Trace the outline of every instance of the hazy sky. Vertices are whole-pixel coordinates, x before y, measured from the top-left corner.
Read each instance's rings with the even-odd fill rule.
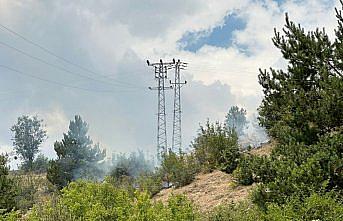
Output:
[[[334,10],[339,1],[331,0],[278,0],[175,0],[171,1],[153,0],[128,0],[124,1],[92,0],[75,1],[65,0],[0,0],[0,32],[0,151],[8,151],[12,149],[11,134],[9,129],[20,115],[38,115],[46,124],[49,138],[42,146],[42,152],[53,158],[53,142],[60,139],[68,127],[69,121],[75,114],[79,114],[90,124],[90,136],[103,147],[111,151],[123,152],[141,149],[154,153],[156,148],[156,129],[157,95],[156,91],[149,91],[147,87],[156,85],[153,75],[153,70],[146,66],[146,59],[157,62],[161,57],[166,61],[176,58],[189,63],[188,69],[181,74],[188,83],[182,90],[183,122],[183,143],[186,148],[196,134],[200,123],[204,123],[206,119],[222,121],[230,106],[237,105],[247,108],[250,113],[254,112],[262,97],[262,93],[257,81],[258,68],[285,67],[285,62],[281,59],[281,55],[272,45],[273,28],[281,29],[284,23],[284,13],[288,12],[292,20],[303,25],[308,30],[315,27],[325,27],[331,36],[336,25]],[[57,58],[8,31],[3,26],[7,27],[70,62],[69,63]],[[172,91],[167,91],[167,110],[168,124],[172,125]]]

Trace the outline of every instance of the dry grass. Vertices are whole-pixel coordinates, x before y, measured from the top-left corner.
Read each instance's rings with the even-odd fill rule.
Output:
[[[273,149],[277,143],[275,140],[272,140],[267,143],[263,144],[262,145],[260,148],[253,149],[250,151],[249,152],[250,154],[260,156],[269,156],[271,153]]]
[[[208,174],[202,174],[198,175],[194,181],[190,184],[186,186],[176,189],[172,188],[163,190],[159,193],[155,195],[153,199],[157,201],[162,201],[164,204],[172,194],[185,194],[188,198],[194,202],[201,212],[208,212],[217,206],[222,204],[231,202],[235,203],[242,200],[246,199],[249,193],[253,186],[237,186],[233,179],[231,175],[220,171],[215,171]]]

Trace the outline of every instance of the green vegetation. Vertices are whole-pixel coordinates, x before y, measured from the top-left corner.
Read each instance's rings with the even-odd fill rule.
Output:
[[[43,120],[39,120],[37,116],[32,117],[24,116],[19,117],[16,124],[12,126],[11,131],[14,133],[13,138],[13,144],[15,152],[19,155],[22,160],[23,160],[22,169],[28,171],[32,170],[34,160],[36,155],[39,151],[39,147],[46,138],[47,136],[42,124]]]
[[[339,13],[337,13],[338,23],[335,42],[331,42],[324,30],[318,30],[307,33],[302,27],[290,21],[286,14],[286,23],[283,35],[275,31],[274,44],[281,52],[283,56],[288,62],[288,67],[287,71],[281,70],[276,70],[271,68],[269,72],[265,71],[261,71],[259,78],[265,96],[259,110],[260,118],[260,123],[267,129],[269,134],[284,143],[293,142],[302,142],[308,144],[313,144],[317,142],[320,136],[330,132],[338,127],[342,125],[343,119],[342,111],[343,107],[343,95],[342,66],[341,61],[343,54],[342,50],[343,46],[343,30],[342,25],[343,19]]]
[[[269,134],[278,140],[279,144],[275,147],[270,156],[263,157],[246,155],[241,156],[238,166],[234,174],[240,184],[249,185],[255,182],[259,184],[252,194],[252,199],[255,210],[262,212],[261,220],[342,220],[343,176],[343,114],[343,94],[342,67],[341,63],[343,43],[343,20],[341,13],[337,11],[338,25],[335,42],[331,43],[326,33],[317,29],[316,31],[305,33],[304,29],[290,21],[287,15],[284,36],[275,31],[274,43],[276,47],[280,49],[285,59],[289,60],[288,71],[278,70],[262,71],[258,78],[264,90],[265,97],[259,110],[261,124],[266,127]],[[240,212],[241,207],[235,207],[230,210]],[[238,218],[228,220],[239,220]]]
[[[321,195],[314,193],[311,196],[300,200],[299,198],[292,198],[286,203],[280,206],[276,204],[269,204],[267,210],[263,211],[257,206],[246,201],[236,204],[231,204],[219,207],[209,215],[208,220],[215,221],[237,221],[241,220],[248,221],[297,221],[310,220],[308,221],[317,220],[342,220],[343,216],[343,206],[342,201],[329,194]]]
[[[233,130],[229,130],[224,126],[218,122],[211,124],[208,120],[205,126],[200,126],[200,130],[197,136],[191,145],[194,150],[194,155],[198,162],[205,171],[211,171],[215,169],[219,169],[225,171],[229,173],[235,169],[237,165],[237,160],[239,156],[238,139],[236,134]]]
[[[159,171],[162,175],[162,179],[167,183],[168,187],[171,183],[175,187],[179,187],[184,186],[190,184],[194,180],[195,176],[199,171],[200,167],[193,153],[186,154],[181,151],[180,150],[178,154],[171,151],[163,156],[162,155],[162,160],[161,165]]]
[[[28,220],[116,220],[120,221],[135,220],[191,220],[196,220],[197,215],[191,203],[184,196],[175,196],[169,199],[167,206],[160,203],[155,203],[150,200],[149,195],[143,192],[136,192],[132,197],[126,190],[119,189],[108,183],[99,183],[83,181],[78,181],[71,183],[61,191],[61,197],[48,203],[48,205],[36,205],[33,209]]]
[[[7,156],[1,155],[0,156],[0,214],[4,212],[7,212],[16,206],[15,201],[15,197],[17,194],[17,190],[13,180],[9,176],[9,169],[6,164],[7,162]]]
[[[98,144],[94,145],[88,134],[88,124],[82,120],[80,116],[75,116],[74,120],[70,121],[69,131],[63,135],[62,141],[55,141],[54,148],[58,157],[57,160],[52,160],[49,165],[47,176],[48,180],[60,188],[64,187],[70,182],[79,178],[85,178],[94,179],[102,177],[102,171],[97,164],[105,158],[105,152],[100,149]]]
[[[241,134],[246,123],[246,111],[233,105],[226,117],[226,124],[206,122],[205,126],[201,126],[197,136],[191,144],[192,149],[188,152],[174,152],[170,151],[162,156],[161,163],[155,168],[153,163],[145,158],[142,152],[114,157],[112,168],[103,181],[99,181],[104,175],[101,169],[105,154],[88,136],[88,124],[77,115],[70,123],[68,133],[64,134],[62,141],[56,141],[54,147],[58,158],[49,162],[47,172],[47,179],[59,189],[49,188],[46,191],[49,196],[45,201],[36,200],[35,195],[38,190],[30,181],[25,187],[20,176],[10,178],[6,155],[0,157],[0,220],[17,220],[21,213],[31,208],[26,220],[198,220],[273,220],[277,221],[290,220],[343,220],[343,71],[343,18],[341,12],[337,10],[338,27],[335,40],[331,42],[324,30],[305,32],[302,27],[291,22],[287,16],[283,35],[275,30],[274,44],[281,52],[288,63],[287,70],[260,71],[259,80],[265,96],[259,109],[260,123],[277,143],[269,156],[257,156],[247,152],[239,153],[237,134]],[[199,172],[210,172],[218,169],[232,174],[240,185],[254,185],[250,198],[235,204],[223,204],[209,214],[199,214],[195,206],[184,196],[172,196],[166,204],[150,199],[161,190],[165,181],[168,187],[178,188],[191,183]],[[40,155],[35,159],[39,147],[46,135],[39,119],[22,116],[11,130],[15,133],[14,148],[24,161],[21,169],[42,172],[46,169],[47,159]]]
[[[48,168],[49,160],[49,159],[42,154],[39,154],[33,162],[32,167],[32,171],[36,173],[46,173]]]

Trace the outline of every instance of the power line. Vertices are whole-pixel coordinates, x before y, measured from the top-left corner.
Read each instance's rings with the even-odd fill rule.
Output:
[[[115,79],[112,78],[107,75],[102,74],[98,73],[80,65],[65,58],[57,54],[35,42],[20,34],[12,29],[9,28],[2,24],[0,24],[0,28],[4,29],[14,35],[18,37],[32,45],[40,49],[46,53],[59,59],[64,62],[76,67],[86,72],[101,76],[102,77],[113,80],[117,81],[119,83],[130,85],[132,86],[133,84]],[[134,86],[138,86],[136,85],[134,85]]]
[[[52,67],[58,70],[66,72],[70,74],[85,78],[89,80],[97,81],[98,82],[107,84],[111,84],[115,86],[123,86],[114,84],[111,82],[102,81],[88,76],[73,72],[60,66],[56,65],[45,60],[30,54],[1,41],[0,40],[0,44],[26,56],[30,58],[38,61],[44,64]],[[129,84],[128,82],[127,84]],[[136,85],[135,87],[137,87]]]
[[[11,71],[24,76],[27,76],[34,79],[49,83],[61,86],[67,88],[77,89],[80,90],[93,92],[104,93],[110,93],[127,92],[132,92],[132,90],[130,91],[122,91],[104,90],[100,90],[85,88],[72,85],[66,84],[56,81],[51,80],[44,78],[39,77],[16,69],[5,65],[0,65],[0,68],[3,68]]]

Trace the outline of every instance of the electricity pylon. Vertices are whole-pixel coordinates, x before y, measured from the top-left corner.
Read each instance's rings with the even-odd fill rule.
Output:
[[[174,98],[173,119],[173,130],[172,143],[172,147],[171,147],[174,152],[181,150],[182,146],[181,121],[181,112],[182,114],[181,107],[181,87],[187,83],[187,81],[181,82],[180,79],[180,70],[184,69],[187,65],[187,63],[183,62],[182,63],[179,59],[176,63],[174,59],[173,61],[175,64],[174,69],[175,67],[175,75],[174,82],[170,81],[170,84],[173,86],[174,90]]]
[[[158,92],[158,105],[157,122],[158,126],[157,131],[158,129],[157,136],[157,156],[159,160],[162,156],[168,152],[167,139],[166,119],[165,96],[165,90],[167,89],[171,89],[172,87],[173,86],[165,87],[165,82],[167,78],[167,71],[173,67],[175,63],[171,62],[164,62],[163,63],[162,58],[159,63],[150,63],[147,59],[147,63],[149,67],[150,66],[154,67],[155,78],[157,82],[157,87],[149,87],[150,90],[157,90]]]

